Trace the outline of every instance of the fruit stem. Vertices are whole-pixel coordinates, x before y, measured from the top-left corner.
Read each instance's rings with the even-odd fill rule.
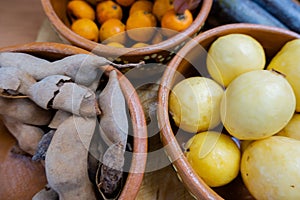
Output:
[[[286,77],[287,76],[283,73],[279,71],[274,69],[273,67],[271,70],[271,71],[276,73],[284,77],[285,79]]]

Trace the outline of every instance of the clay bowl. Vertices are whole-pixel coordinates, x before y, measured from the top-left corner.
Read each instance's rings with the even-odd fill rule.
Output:
[[[133,199],[137,194],[142,183],[147,156],[147,133],[145,119],[143,110],[136,92],[134,88],[128,80],[122,73],[118,71],[119,80],[124,94],[130,115],[129,121],[131,124],[133,132],[130,144],[132,145],[132,151],[131,164],[129,165],[129,171],[127,174],[126,180],[122,189],[119,199]],[[9,199],[19,199],[24,197],[19,195],[25,194],[25,196],[31,196],[44,187],[45,182],[45,178],[44,170],[41,170],[41,166],[40,164],[36,166],[32,161],[24,156],[15,157],[8,159],[11,155],[10,150],[15,142],[3,125],[0,118],[0,134],[6,134],[6,140],[1,140],[1,149],[0,160],[13,160],[12,164],[19,162],[19,166],[13,166],[9,167],[10,162],[6,162],[6,167],[0,168],[1,174],[9,173],[2,169],[12,169],[20,166],[20,170],[14,173],[10,173],[12,177],[6,177],[5,182],[11,182],[6,184],[11,186],[16,185],[22,186],[22,190],[20,189],[16,191],[13,187],[11,191],[7,190],[0,190],[0,196],[7,196],[8,193],[17,192]],[[29,53],[29,54],[52,61],[76,54],[89,54],[88,51],[69,45],[56,43],[40,42],[41,43],[36,42],[27,44],[1,48],[0,52],[5,52],[5,51]],[[115,68],[107,68],[107,73]],[[24,167],[23,173],[27,173],[30,175],[21,174]],[[2,153],[2,147],[6,148]],[[32,170],[37,169],[35,174]],[[23,166],[29,167],[31,169],[27,169]],[[32,180],[28,179],[32,176]],[[20,177],[14,177],[15,175]]]
[[[205,184],[203,180],[197,176],[184,155],[182,148],[182,141],[186,141],[192,134],[186,133],[175,127],[172,119],[169,114],[168,107],[169,94],[173,86],[181,80],[185,78],[198,75],[207,76],[206,65],[206,51],[212,43],[214,41],[220,36],[221,36],[233,33],[242,33],[250,35],[259,41],[265,49],[266,55],[268,61],[275,55],[286,42],[296,38],[300,38],[300,35],[292,32],[276,28],[268,27],[260,25],[244,24],[230,24],[228,25],[220,26],[202,33],[185,45],[171,61],[165,71],[161,83],[158,96],[158,121],[161,129],[160,133],[162,142],[165,147],[166,152],[176,171],[180,180],[181,180],[192,195],[199,199],[254,199],[252,197],[244,185],[240,176],[239,176],[229,184],[225,186],[217,188],[211,188]]]
[[[39,162],[33,162],[29,156],[19,153],[16,145],[16,141],[15,139],[4,126],[0,118],[0,164],[0,177],[1,175],[0,182],[1,186],[0,191],[0,195],[5,198],[13,200],[22,199],[31,199],[34,194],[43,189],[47,182],[45,174],[43,165]]]
[[[145,47],[137,48],[117,48],[105,45],[88,40],[71,31],[70,26],[70,21],[67,16],[66,7],[69,0],[41,0],[44,11],[49,20],[53,27],[60,36],[66,41],[74,45],[93,52],[98,55],[104,56],[113,61],[124,63],[137,63],[141,61],[150,62],[161,63],[165,63],[170,60],[179,49],[184,45],[187,38],[192,37],[198,33],[201,29],[210,11],[212,4],[213,0],[202,0],[202,2],[197,9],[194,17],[194,21],[190,27],[180,33],[161,42],[156,44]]]

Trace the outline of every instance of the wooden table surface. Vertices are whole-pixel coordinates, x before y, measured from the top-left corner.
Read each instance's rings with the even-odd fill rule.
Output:
[[[46,17],[43,11],[42,6],[40,0],[0,0],[0,48],[2,47],[26,43],[35,41],[39,30],[42,24]]]

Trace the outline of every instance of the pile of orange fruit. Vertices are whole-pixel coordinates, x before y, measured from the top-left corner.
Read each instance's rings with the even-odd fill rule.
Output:
[[[70,0],[67,5],[67,14],[71,21],[71,30],[83,37],[89,40],[116,47],[130,47],[134,48],[143,47],[152,44],[156,44],[164,40],[189,27],[193,21],[193,16],[190,10],[185,10],[184,13],[177,13],[174,8],[173,4],[173,0],[107,0],[96,1],[93,5],[90,0]]]

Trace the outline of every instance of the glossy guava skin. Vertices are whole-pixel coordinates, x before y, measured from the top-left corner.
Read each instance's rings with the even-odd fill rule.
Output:
[[[182,129],[188,132],[195,133],[208,130],[217,126],[220,122],[220,102],[224,91],[221,86],[211,79],[203,77],[192,77],[183,80],[176,84],[172,90],[169,99],[169,110],[176,125]]]
[[[232,181],[238,175],[240,167],[240,151],[238,147],[231,137],[222,133],[214,131],[205,131],[207,132],[202,132],[195,135],[187,142],[186,147],[187,150],[186,155],[187,159],[197,174],[204,180],[206,184],[212,187],[216,187],[225,185]]]
[[[295,139],[282,136],[271,136],[271,137],[253,142],[247,147],[242,156],[241,163],[241,174],[244,182],[250,193],[257,199],[272,199],[276,200],[287,199],[300,199],[300,194],[299,190],[300,184],[300,141]]]
[[[272,70],[272,69],[277,71],[283,74],[291,85],[294,90],[296,97],[297,104],[296,105],[296,111],[300,113],[300,55],[300,39],[295,39],[291,41],[286,43],[282,49],[273,57],[270,63],[267,67],[267,69]]]
[[[227,131],[233,136],[241,140],[254,140],[266,138],[277,133],[278,132],[287,125],[295,112],[296,102],[295,95],[291,86],[286,79],[282,75],[270,70],[256,70],[247,72],[239,76],[231,82],[226,89],[221,101],[221,119]]]
[[[265,54],[264,50],[262,46],[257,40],[252,37],[248,35],[242,34],[227,34],[229,35],[222,36],[215,40],[211,46],[208,51],[207,62],[207,68],[210,75],[213,79],[223,86],[227,87],[232,80],[243,73],[254,70],[263,69],[265,66],[266,61]]]

